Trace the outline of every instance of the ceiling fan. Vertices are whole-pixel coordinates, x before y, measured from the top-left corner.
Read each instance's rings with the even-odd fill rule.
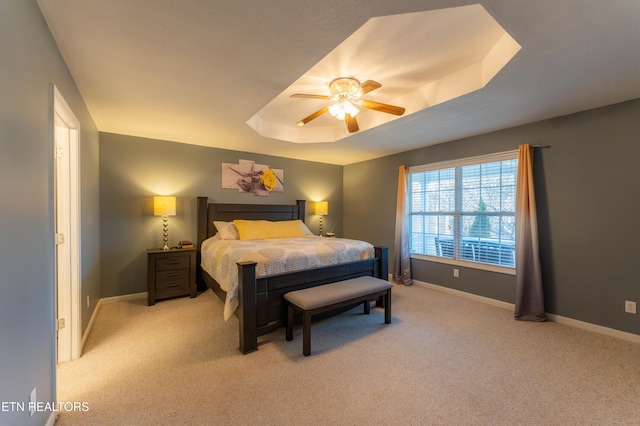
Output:
[[[302,126],[325,113],[328,112],[338,119],[344,120],[348,130],[351,133],[359,131],[359,127],[355,117],[358,112],[360,107],[396,115],[400,116],[404,114],[405,108],[387,104],[361,99],[361,96],[381,87],[380,83],[370,80],[368,80],[361,84],[357,79],[349,77],[342,77],[334,79],[330,82],[329,87],[330,95],[300,94],[294,94],[290,96],[293,98],[309,98],[333,101],[332,105],[326,106],[297,122],[297,126]]]

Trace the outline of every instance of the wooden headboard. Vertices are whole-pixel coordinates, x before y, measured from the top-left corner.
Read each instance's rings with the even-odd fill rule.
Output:
[[[273,221],[294,220],[301,219],[304,223],[305,217],[305,200],[297,200],[295,205],[251,204],[232,204],[208,203],[208,197],[197,197],[197,249],[199,250],[203,241],[212,236],[217,232],[213,223],[214,220],[219,221],[225,221],[229,222],[235,219],[250,220],[266,220]]]

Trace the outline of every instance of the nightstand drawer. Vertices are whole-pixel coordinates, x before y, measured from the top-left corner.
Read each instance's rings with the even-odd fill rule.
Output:
[[[156,281],[156,291],[159,295],[163,295],[167,296],[167,293],[174,290],[182,294],[186,291],[188,294],[190,283],[188,273],[186,273],[184,278],[177,278],[162,280],[160,279]]]
[[[189,269],[176,269],[174,270],[164,271],[156,273],[156,288],[167,288],[161,283],[168,282],[183,281],[187,280],[187,286],[189,283]]]
[[[157,258],[155,262],[155,270],[158,271],[170,270],[174,269],[189,268],[190,264],[190,255],[185,255],[181,256],[161,257]]]

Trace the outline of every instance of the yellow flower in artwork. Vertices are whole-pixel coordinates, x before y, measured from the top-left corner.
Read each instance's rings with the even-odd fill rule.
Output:
[[[261,177],[260,180],[262,184],[267,191],[271,191],[275,189],[277,185],[278,181],[277,177],[272,169],[268,169],[263,172]]]

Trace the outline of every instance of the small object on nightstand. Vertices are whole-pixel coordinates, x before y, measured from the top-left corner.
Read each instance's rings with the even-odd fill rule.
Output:
[[[194,247],[193,243],[192,242],[187,240],[180,241],[179,248],[184,249],[193,249]]]
[[[324,235],[327,237],[333,238],[335,237],[335,233],[331,232],[329,232]]]
[[[192,298],[196,297],[196,251],[194,247],[190,249],[171,250],[155,249],[147,250],[148,260],[148,302],[149,306],[155,304],[156,300],[188,295]]]

